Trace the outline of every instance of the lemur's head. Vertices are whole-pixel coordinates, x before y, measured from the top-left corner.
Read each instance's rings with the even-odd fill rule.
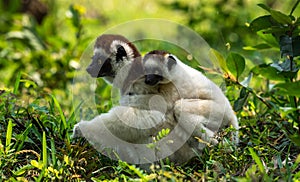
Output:
[[[170,72],[174,67],[177,63],[177,57],[165,51],[159,50],[155,50],[146,54],[143,59],[143,65],[146,73],[145,78],[145,82],[147,85],[151,85],[153,86],[159,84],[166,84],[170,82]]]
[[[136,47],[128,40],[124,37],[120,35],[104,34],[97,38],[96,42],[94,46],[94,54],[92,58],[92,61],[86,70],[92,77],[96,78],[101,77],[105,77],[108,81],[112,83],[112,81],[115,77],[119,70],[125,65],[132,62],[136,59],[140,59],[140,54]]]

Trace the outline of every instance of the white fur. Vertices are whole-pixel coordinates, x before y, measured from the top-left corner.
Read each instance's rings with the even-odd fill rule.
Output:
[[[108,113],[104,113],[96,117],[90,121],[81,121],[75,125],[73,135],[78,136],[82,136],[86,138],[99,152],[104,153],[109,156],[115,159],[119,158],[128,162],[133,163],[147,163],[153,155],[146,145],[140,145],[143,144],[152,143],[152,134],[155,132],[151,129],[150,125],[160,125],[164,120],[164,115],[158,111],[142,110],[137,109],[133,107],[128,107],[118,106],[111,109]],[[148,151],[148,153],[141,153],[140,154],[141,150]],[[149,126],[145,126],[146,123]]]
[[[216,140],[213,139],[214,135],[218,132],[219,128],[222,128],[227,125],[230,124],[237,130],[233,139],[235,143],[238,143],[238,130],[239,128],[237,119],[231,107],[229,102],[219,87],[217,86],[200,72],[182,63],[179,59],[172,55],[176,60],[177,64],[173,65],[170,71],[167,68],[168,55],[165,55],[164,68],[162,68],[163,74],[166,78],[158,85],[157,85],[160,95],[165,98],[167,103],[171,103],[170,113],[174,112],[177,122],[192,123],[197,127],[193,134],[194,137],[199,137],[210,143],[216,143]],[[144,61],[146,66],[153,66],[157,64],[156,66],[162,67],[158,61],[151,59]],[[207,135],[204,137],[203,129]]]
[[[112,41],[111,45],[110,50],[112,53],[116,53],[117,51],[117,45],[120,45],[124,47],[122,48],[124,48],[126,52],[128,57],[127,60],[132,60],[134,56],[133,50],[132,49],[129,45],[122,41],[118,40],[113,40],[115,41]]]

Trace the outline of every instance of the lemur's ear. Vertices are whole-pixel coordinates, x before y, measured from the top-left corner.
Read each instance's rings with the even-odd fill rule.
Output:
[[[124,59],[123,58],[123,57],[127,57],[127,55],[126,51],[123,46],[119,45],[117,46],[116,61],[118,62]]]
[[[175,58],[171,55],[168,56],[168,60],[167,64],[168,70],[171,70],[172,66],[176,64],[177,63]]]

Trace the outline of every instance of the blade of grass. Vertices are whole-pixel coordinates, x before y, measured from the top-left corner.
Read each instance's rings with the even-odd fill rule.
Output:
[[[62,126],[60,123],[61,130],[61,134],[62,134],[67,130],[68,126],[66,120],[66,119],[63,112],[61,107],[59,103],[55,97],[54,95],[50,95],[53,100],[55,107],[57,108],[60,115],[61,120],[62,122]],[[67,131],[66,134],[67,136],[65,137],[67,141],[68,145],[70,142],[70,137]]]
[[[30,129],[31,129],[32,125],[32,123],[28,125],[23,133],[21,134],[22,138],[21,142],[18,146],[17,152],[18,151],[22,149],[20,148],[22,148],[27,137]]]
[[[52,137],[50,141],[51,143],[51,150],[52,162],[53,166],[56,166],[56,154],[55,143],[53,138]]]
[[[72,108],[71,115],[68,120],[68,126],[69,124],[68,128],[73,128],[73,127],[76,123],[76,113],[80,113],[79,112],[80,107],[83,102],[82,101],[74,111],[74,108]],[[69,141],[71,137],[73,134],[74,133],[71,133],[67,132],[67,136],[68,140]],[[71,131],[73,132],[72,129]]]
[[[81,106],[83,103],[83,101],[81,101],[75,109],[74,111],[74,107],[72,108],[71,115],[68,120],[69,127],[70,126],[71,126],[75,125],[77,120],[79,119],[75,117],[77,117],[76,114],[80,112],[79,111],[81,107]],[[80,117],[79,120],[81,119]]]
[[[59,112],[61,120],[63,124],[63,126],[64,128],[62,129],[66,129],[67,127],[66,119],[59,103],[54,95],[51,95],[51,97],[53,100],[55,105]]]
[[[261,173],[264,173],[264,167],[260,159],[256,153],[253,149],[254,148],[249,148],[250,153],[252,157],[258,166],[259,169]]]
[[[43,165],[42,170],[39,176],[35,181],[39,181],[37,182],[43,181],[43,178],[47,168],[47,149],[46,134],[47,133],[43,132],[42,141],[42,161]]]
[[[47,168],[47,149],[46,136],[45,132],[43,132],[42,145],[42,153],[43,167],[46,168]]]
[[[10,146],[12,137],[12,130],[13,126],[12,121],[10,118],[9,121],[7,128],[6,137],[6,143],[5,150],[6,148],[6,153],[10,150]]]
[[[17,94],[19,89],[20,82],[21,78],[21,72],[19,72],[16,79],[14,86],[13,94]]]

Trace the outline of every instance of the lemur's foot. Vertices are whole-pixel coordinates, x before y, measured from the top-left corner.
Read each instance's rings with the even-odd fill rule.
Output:
[[[79,123],[78,123],[74,126],[73,131],[72,139],[73,138],[83,137],[82,133],[79,126]]]

